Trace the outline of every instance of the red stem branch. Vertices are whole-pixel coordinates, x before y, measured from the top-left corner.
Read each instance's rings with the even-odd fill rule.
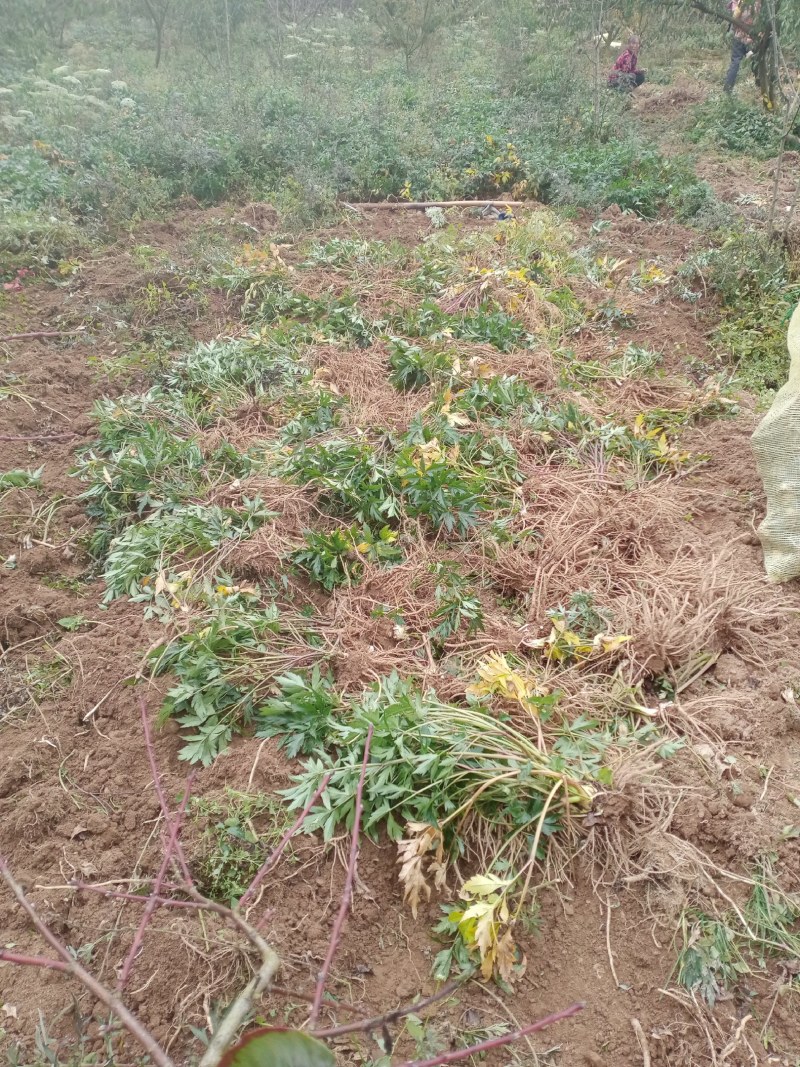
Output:
[[[410,1014],[414,1014],[453,994],[462,985],[462,981],[454,981],[446,985],[436,993],[424,999],[386,1013],[376,1017],[322,1030],[312,1031],[314,1037],[320,1039],[334,1037],[353,1032],[369,1032],[380,1029],[384,1026],[393,1023]],[[341,1007],[341,1005],[334,1003],[329,1006]]]
[[[0,343],[21,340],[58,337],[74,335],[82,331],[75,330],[73,331],[37,331],[13,334],[7,335],[0,337]]]
[[[464,1049],[454,1050],[429,1059],[403,1062],[399,1067],[435,1067],[456,1062],[508,1044],[513,1043],[556,1023],[571,1017],[582,1011],[585,1005],[577,1002],[570,1007],[520,1029],[480,1043]]]
[[[0,962],[6,962],[21,965],[37,966],[45,969],[49,969],[64,972],[69,972],[70,968],[63,962],[49,958],[40,956],[32,956],[11,952],[0,948]]]
[[[23,909],[42,938],[55,952],[65,965],[65,969],[114,1015],[147,1052],[156,1067],[174,1067],[173,1062],[154,1037],[117,997],[82,966],[65,945],[39,916],[33,905],[28,899],[21,885],[16,881],[4,859],[0,858],[0,874],[11,890],[19,906]]]
[[[156,760],[147,706],[144,696],[140,696],[140,706],[146,749],[154,786],[168,828],[172,826],[172,818],[166,801]],[[179,840],[176,839],[175,852],[183,874],[189,886],[193,886],[193,880]]]
[[[367,736],[356,798],[349,860],[342,899],[333,929],[325,960],[319,973],[309,1023],[313,1027],[318,1018],[323,999],[327,977],[338,946],[351,904],[356,865],[359,851],[359,838],[363,801],[363,791],[373,731],[373,727],[371,723]]]
[[[271,855],[267,858],[238,902],[240,908],[244,906],[266,876],[277,863],[291,839],[300,827],[328,784],[333,772],[331,771],[323,779],[319,787],[303,810],[289,829],[283,836]]]
[[[165,847],[163,859],[145,908],[117,982],[117,991],[121,992],[125,987],[135,961],[141,949],[146,929],[153,915],[160,903],[160,891],[171,862],[173,854],[176,850],[188,801],[194,776],[193,772],[187,780],[180,806],[171,826],[170,834]]]

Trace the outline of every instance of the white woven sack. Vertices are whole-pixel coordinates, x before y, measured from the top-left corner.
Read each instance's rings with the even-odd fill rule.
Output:
[[[788,382],[776,394],[773,404],[753,435],[753,446],[758,467],[764,484],[767,502],[766,516],[758,531],[763,548],[767,577],[770,582],[785,582],[800,576],[800,304],[791,318],[788,334],[788,346],[791,359]]]

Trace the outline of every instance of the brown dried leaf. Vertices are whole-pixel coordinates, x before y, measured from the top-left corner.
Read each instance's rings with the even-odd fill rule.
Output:
[[[409,904],[413,917],[417,918],[419,903],[423,893],[429,901],[431,894],[431,888],[426,879],[423,867],[425,856],[436,848],[436,857],[429,869],[429,873],[434,874],[434,883],[439,890],[444,884],[443,843],[441,831],[434,827],[424,823],[410,822],[405,829],[410,836],[398,842],[398,861],[401,865],[399,879],[404,888],[404,902]]]

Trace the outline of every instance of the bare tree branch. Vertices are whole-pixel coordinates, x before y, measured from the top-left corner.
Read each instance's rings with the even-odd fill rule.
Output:
[[[493,1038],[464,1049],[454,1050],[426,1060],[406,1061],[398,1067],[435,1067],[460,1061],[467,1058],[520,1040],[529,1035],[540,1031],[556,1023],[571,1017],[582,1011],[585,1005],[577,1002],[570,1007],[524,1027],[516,1031]]]
[[[156,1067],[175,1067],[171,1059],[153,1036],[116,996],[107,989],[75,959],[66,946],[38,915],[21,886],[13,876],[5,860],[0,856],[0,874],[7,883],[19,905],[27,914],[39,934],[54,950],[66,966],[66,970],[90,991],[122,1024],[151,1057]]]
[[[311,1027],[316,1023],[322,1003],[326,980],[341,937],[352,899],[352,892],[359,849],[359,839],[363,800],[363,791],[374,725],[370,724],[365,743],[364,754],[356,796],[350,854],[341,904],[334,925],[326,957],[318,977],[314,1000],[309,1021]]]
[[[146,701],[143,694],[140,698],[140,708],[146,749],[154,785],[161,809],[168,829],[172,827],[172,818],[167,805],[155,756],[155,752]],[[189,884],[194,883],[179,840],[176,840],[175,853],[179,862],[183,876]]]
[[[176,850],[184,816],[188,802],[194,777],[194,772],[187,779],[180,807],[173,821],[169,837],[164,850],[164,856],[145,909],[120,973],[117,984],[117,991],[121,992],[125,987],[135,961],[141,949],[146,929],[159,904],[159,897],[163,881],[171,863],[173,854]]]
[[[239,900],[239,908],[243,907],[266,876],[277,863],[291,839],[300,827],[330,781],[333,772],[329,772],[323,779],[319,787],[309,801],[290,828],[285,833],[274,850],[262,865],[248,888]]]
[[[0,949],[0,961],[19,965],[32,966],[64,972],[69,972],[70,968],[63,962],[46,957],[25,955],[2,949]]]

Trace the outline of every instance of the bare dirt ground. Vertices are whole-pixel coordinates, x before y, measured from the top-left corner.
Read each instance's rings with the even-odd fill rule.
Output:
[[[676,984],[674,973],[680,914],[687,906],[722,911],[743,904],[758,859],[770,852],[786,893],[800,892],[800,840],[793,832],[800,793],[800,712],[781,694],[798,681],[799,591],[766,586],[755,528],[765,506],[748,439],[759,417],[746,397],[736,417],[700,420],[681,433],[680,445],[708,462],[649,487],[633,501],[606,484],[599,469],[583,480],[529,460],[526,483],[550,486],[537,517],[547,542],[546,566],[509,557],[502,580],[519,590],[538,588],[543,606],[587,580],[603,582],[641,639],[635,655],[651,667],[698,631],[712,664],[658,712],[665,725],[688,742],[662,775],[631,767],[586,821],[582,846],[558,891],[542,893],[539,930],[519,935],[529,966],[511,996],[474,982],[428,1016],[444,1039],[547,1014],[579,999],[588,1005],[579,1017],[515,1052],[523,1063],[619,1067],[646,1062],[630,1020],[641,1020],[653,1066],[795,1064],[800,1041],[797,994],[785,993],[798,962],[774,957],[744,975],[711,1010]],[[75,337],[3,343],[0,469],[44,467],[42,493],[14,492],[3,501],[0,548],[16,565],[0,567],[0,850],[56,931],[111,983],[131,938],[131,915],[116,903],[68,889],[72,878],[101,882],[155,869],[159,863],[158,806],[146,757],[132,678],[161,630],[127,602],[99,611],[102,583],[90,577],[80,539],[88,529],[71,471],[75,450],[92,439],[91,401],[130,384],[107,373],[143,327],[130,303],[151,282],[174,290],[167,314],[193,338],[208,339],[237,330],[237,313],[216,293],[200,301],[171,271],[160,275],[133,254],[142,244],[164,251],[172,263],[187,262],[191,234],[218,214],[187,210],[168,226],[149,226],[87,264],[61,288],[37,279],[0,308],[0,333],[87,327]],[[404,908],[393,845],[364,843],[353,913],[334,971],[333,991],[371,1015],[434,988],[430,975],[439,902],[423,905],[417,923]],[[160,911],[137,965],[129,1002],[181,1063],[197,1053],[187,1026],[205,1029],[215,1007],[248,970],[235,935],[211,921],[202,932],[180,913]],[[259,927],[282,955],[284,986],[311,991],[339,901],[344,870],[339,854],[303,837],[259,905]],[[607,388],[608,405],[627,415],[687,397],[689,363],[715,365],[707,345],[710,321],[662,290],[638,294],[621,285],[637,324],[623,339],[664,351],[664,374],[651,382],[626,382]],[[103,1048],[89,997],[58,974],[4,966],[2,972],[2,1045],[22,1049],[18,1062],[35,1063],[34,1032],[41,1019],[63,1050],[80,1047],[82,1057]],[[600,252],[630,260],[626,274],[644,258],[672,271],[698,241],[696,233],[668,222],[647,223],[611,211],[607,230],[591,239]],[[271,793],[287,784],[293,766],[272,744],[244,738],[196,778],[195,793],[212,798],[227,788]],[[330,231],[417,243],[428,228],[419,216],[385,214]],[[186,776],[176,729],[167,724],[155,741],[168,795],[179,796]],[[2,943],[22,951],[42,951],[24,918],[0,892]],[[355,634],[350,662],[336,669],[351,686],[368,680],[372,650]],[[588,328],[572,341],[580,358],[603,360],[610,354],[606,334]],[[265,1018],[303,1022],[304,1006],[270,995],[261,1008]],[[361,1038],[336,1044],[343,1063],[360,1063],[379,1053]],[[353,359],[330,358],[329,373],[345,392],[353,388]],[[58,627],[57,620],[79,616],[88,621],[73,633]],[[639,99],[646,120],[657,106],[655,92]],[[185,844],[191,862],[202,842],[190,831]],[[146,687],[149,706],[157,708],[162,683]],[[507,1050],[490,1063],[512,1063]],[[407,1038],[397,1054],[414,1054]],[[141,373],[133,360],[127,378]]]

